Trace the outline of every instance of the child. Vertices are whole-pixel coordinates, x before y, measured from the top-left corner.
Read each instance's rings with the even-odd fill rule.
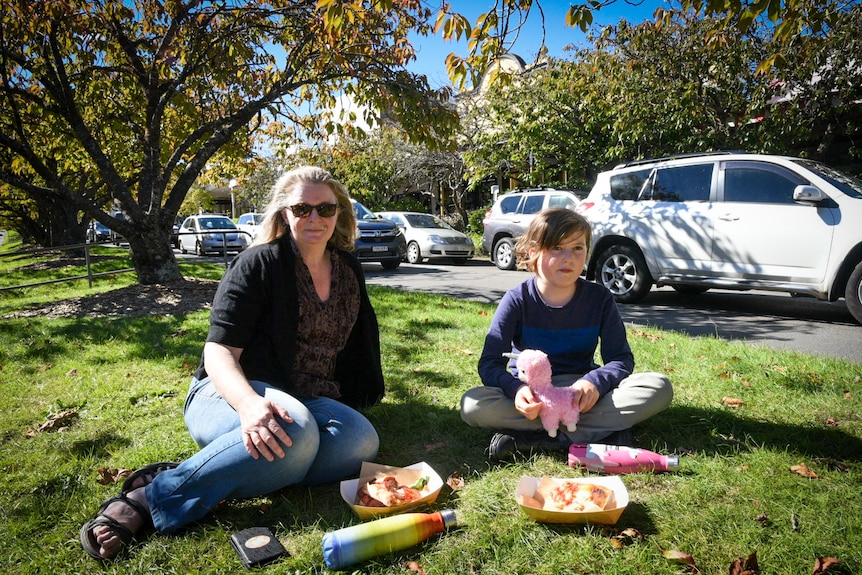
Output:
[[[538,213],[526,232],[517,242],[515,248],[519,263],[535,274],[505,294],[495,312],[478,366],[483,386],[468,390],[461,399],[461,415],[466,424],[495,431],[488,449],[491,460],[504,459],[519,451],[566,451],[572,442],[598,442],[632,445],[631,427],[667,408],[673,397],[672,387],[666,376],[656,373],[633,374],[634,360],[616,302],[605,287],[581,278],[591,240],[591,227],[584,217],[568,209],[555,207]],[[503,353],[516,353],[526,349],[540,349],[550,357],[554,386],[571,386],[577,390],[576,398],[581,414],[575,431],[569,432],[562,428],[557,438],[552,438],[543,430],[539,416],[542,407],[528,387],[518,379],[514,359],[505,358]],[[598,345],[604,365],[598,366],[593,359]]]

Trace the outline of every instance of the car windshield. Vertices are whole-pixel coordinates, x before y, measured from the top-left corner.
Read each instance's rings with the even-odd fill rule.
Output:
[[[841,172],[824,164],[812,160],[798,159],[795,162],[812,171],[849,196],[857,198],[862,198],[862,181]]]
[[[233,221],[228,218],[220,217],[208,217],[200,219],[200,227],[203,229],[234,229],[235,227]]]
[[[263,220],[263,214],[247,214],[244,219],[244,223],[251,224],[260,225]]]
[[[356,218],[360,220],[372,220],[377,219],[377,216],[362,204],[358,202],[353,202],[353,207]]]
[[[417,228],[440,229],[453,229],[453,228],[435,216],[428,214],[409,214],[404,216],[411,226]]]

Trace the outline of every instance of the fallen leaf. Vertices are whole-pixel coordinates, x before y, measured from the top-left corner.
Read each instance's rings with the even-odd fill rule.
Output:
[[[791,512],[791,524],[793,531],[798,531],[799,527],[798,519],[795,513],[796,512]]]
[[[631,528],[626,528],[616,535],[610,537],[611,544],[616,548],[621,549],[628,545],[632,544],[636,540],[643,540],[644,538],[642,534],[637,529]]]
[[[729,570],[729,575],[755,575],[760,572],[756,556],[756,551],[747,556],[739,558],[732,563],[731,564]]]
[[[852,395],[850,391],[848,390],[844,390],[843,395],[845,399],[851,399]]]
[[[444,442],[437,442],[439,443],[426,444],[424,450],[427,452],[433,451],[439,449],[443,447],[445,447],[446,443]]]
[[[46,422],[42,423],[38,427],[28,429],[24,436],[32,437],[41,432],[60,431],[67,429],[70,424],[78,417],[78,412],[70,410],[51,415]]]
[[[73,377],[78,375],[78,370],[73,368],[74,369],[70,369],[65,375],[68,377]]]
[[[453,472],[447,479],[446,483],[452,491],[457,491],[461,489],[464,485],[464,480],[459,472]]]
[[[766,513],[762,513],[756,517],[755,521],[761,524],[761,526],[765,527],[770,523],[770,519]]]
[[[818,557],[815,561],[814,569],[812,573],[814,575],[820,575],[824,573],[833,567],[838,565],[842,562],[836,558],[832,557],[821,558],[823,557]]]
[[[739,398],[735,398],[724,396],[721,401],[722,404],[732,406],[736,406],[743,405],[744,401]]]
[[[485,310],[480,310],[478,313],[478,315],[483,316],[487,316],[489,315],[487,311]]]
[[[467,349],[463,349],[460,351],[466,355],[473,355],[473,354],[472,350]]]
[[[812,470],[803,462],[798,465],[792,466],[791,465],[790,470],[800,475],[800,476],[807,477],[813,479],[817,479],[818,475]]]
[[[849,466],[845,463],[831,458],[815,458],[814,461],[831,469],[837,470],[845,472],[849,470]]]
[[[427,573],[422,566],[417,562],[413,561],[409,561],[404,564],[405,569],[409,572],[416,573],[420,575],[424,575]]]
[[[828,426],[833,427],[837,426],[838,424],[836,420],[830,417],[831,418],[827,418],[825,422]]]
[[[676,550],[662,550],[662,556],[666,559],[674,563],[678,563],[687,565],[689,570],[695,572],[699,572],[696,566],[692,555]]]
[[[132,471],[124,468],[107,468],[103,467],[96,470],[99,475],[98,483],[102,485],[110,485],[118,482],[126,478],[131,475]]]

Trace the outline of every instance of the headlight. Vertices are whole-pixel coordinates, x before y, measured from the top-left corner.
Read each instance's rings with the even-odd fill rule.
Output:
[[[444,243],[442,239],[439,235],[429,235],[428,238],[429,241],[436,244],[440,244]]]

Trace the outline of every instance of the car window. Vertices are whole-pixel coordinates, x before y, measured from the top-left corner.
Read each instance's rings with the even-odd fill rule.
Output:
[[[535,214],[542,210],[545,196],[543,195],[531,195],[525,197],[518,212],[524,214]]]
[[[781,204],[794,204],[793,193],[796,186],[808,183],[803,179],[787,170],[773,166],[743,165],[728,164],[725,168],[725,180],[724,201],[729,202],[743,202]]]
[[[505,214],[512,213],[516,212],[519,203],[522,197],[516,195],[504,197],[500,202],[499,206],[501,214]]]
[[[549,208],[554,207],[572,208],[576,207],[577,203],[572,197],[566,194],[552,194],[549,199],[548,206]]]
[[[411,226],[418,228],[437,229],[446,229],[448,226],[443,222],[432,215],[423,214],[407,215],[406,217]]]
[[[646,181],[651,173],[651,169],[644,169],[611,176],[610,181],[611,194],[612,198],[619,201],[630,200],[637,200]]]
[[[799,159],[794,162],[814,172],[849,196],[858,198],[862,198],[862,181],[821,163],[809,160],[805,160]]]
[[[652,184],[651,199],[655,201],[677,202],[690,201],[709,201],[713,168],[713,163],[699,165],[679,166],[657,169]]]

